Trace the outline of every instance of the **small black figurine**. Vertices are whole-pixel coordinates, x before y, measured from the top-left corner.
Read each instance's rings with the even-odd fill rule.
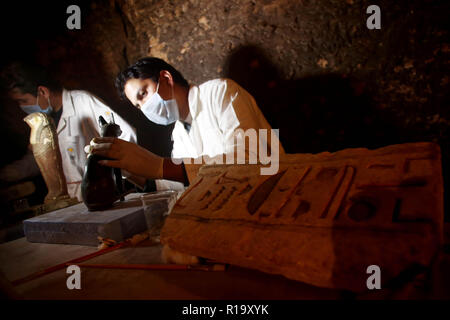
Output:
[[[104,210],[112,206],[113,203],[119,199],[122,201],[124,200],[123,193],[123,186],[121,170],[117,168],[113,168],[102,165],[97,162],[101,160],[109,160],[111,159],[98,155],[90,154],[87,159],[82,182],[81,189],[83,201],[90,211]],[[119,125],[115,124],[113,115],[112,118],[112,122],[107,123],[101,115],[99,118],[100,133],[102,137],[119,137],[122,132]]]

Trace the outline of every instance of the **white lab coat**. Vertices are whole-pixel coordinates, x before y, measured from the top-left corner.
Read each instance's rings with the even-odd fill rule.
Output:
[[[172,157],[177,159],[192,158],[198,158],[206,155],[212,157],[233,152],[235,146],[243,141],[236,142],[234,135],[235,130],[239,128],[245,130],[252,128],[256,130],[261,129],[271,129],[271,127],[258,107],[253,97],[244,89],[231,79],[214,79],[197,86],[191,86],[188,94],[191,128],[188,133],[180,120],[176,122],[172,135],[173,144]],[[156,180],[157,190],[170,189],[180,189],[182,184],[164,180]],[[266,141],[269,151],[271,145],[270,132]],[[279,152],[284,153],[283,148],[279,142]],[[248,144],[245,149],[248,153]]]
[[[61,118],[58,124],[57,131],[64,172],[66,179],[69,196],[78,198],[82,202],[81,191],[81,183],[84,171],[84,166],[87,158],[83,148],[95,137],[99,137],[100,133],[98,121],[99,116],[103,116],[110,123],[113,111],[98,98],[86,91],[76,90],[70,91],[63,88],[62,99],[63,101]],[[134,143],[138,142],[137,141],[135,129],[131,126],[116,113],[114,113],[114,122],[120,126],[122,133],[120,138]]]

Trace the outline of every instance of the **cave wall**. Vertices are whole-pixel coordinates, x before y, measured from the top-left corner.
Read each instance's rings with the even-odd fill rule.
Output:
[[[313,90],[318,100],[327,98],[329,88],[325,84],[343,86],[345,81],[349,82],[350,96],[339,99],[322,103],[320,107],[328,112],[350,111],[344,116],[351,118],[357,113],[354,122],[360,121],[360,112],[342,105],[348,97],[351,104],[356,96],[368,95],[370,108],[392,118],[397,136],[383,137],[383,143],[398,142],[413,140],[430,140],[444,144],[448,139],[449,115],[448,100],[448,61],[450,50],[446,26],[449,9],[448,1],[325,1],[291,0],[241,1],[226,0],[152,1],[135,0],[116,2],[134,29],[137,42],[141,44],[141,55],[155,55],[168,60],[183,72],[188,79],[197,83],[221,76],[233,76],[256,95],[260,95],[257,89],[252,87],[252,81],[265,86],[263,90],[273,90],[278,85],[293,86],[285,82],[314,78],[323,91]],[[366,8],[371,4],[379,4],[382,14],[382,30],[369,30],[366,26]],[[292,112],[302,119],[301,104],[294,106],[270,105],[268,113],[284,112],[287,119]],[[328,130],[326,126],[317,128],[316,133],[326,135]],[[362,121],[371,122],[371,114],[367,113]],[[325,79],[331,75],[337,75],[336,81]],[[367,107],[360,104],[357,109]],[[377,123],[375,128],[382,129]],[[349,120],[339,119],[345,123]]]
[[[79,62],[68,64],[71,84],[95,87],[99,93],[112,100],[117,98],[112,87],[112,80],[118,71],[142,56],[151,55],[163,58],[180,70],[190,82],[198,83],[218,77],[232,77],[254,95],[272,125],[279,128],[282,140],[290,152],[306,152],[333,151],[349,146],[375,147],[387,144],[422,140],[439,142],[445,149],[449,138],[448,75],[449,42],[446,26],[449,5],[447,1],[339,1],[275,0],[271,1],[231,0],[150,1],[142,0],[118,1],[94,1],[89,4],[89,14],[81,31],[71,31],[64,39],[76,45],[67,50],[54,49],[63,60]],[[366,26],[366,8],[371,4],[379,4],[382,14],[382,30],[369,30]],[[60,46],[60,41],[51,40],[48,45]],[[78,59],[80,52],[90,53]]]
[[[35,35],[34,59],[47,67],[69,88],[87,89],[102,97],[123,115],[140,124],[145,120],[125,102],[119,102],[113,86],[113,79],[118,72],[140,57],[151,55],[163,58],[180,70],[190,82],[199,83],[217,77],[232,77],[253,94],[271,124],[279,128],[284,142],[291,152],[317,152],[323,150],[333,151],[347,146],[376,146],[392,143],[423,140],[439,142],[445,149],[449,138],[450,112],[448,106],[448,66],[450,49],[447,26],[448,1],[368,1],[346,0],[325,1],[295,0],[213,0],[165,1],[131,0],[95,0],[79,2],[82,12],[82,29],[69,31],[65,27],[65,1],[47,13],[49,17],[59,17],[59,30],[53,34]],[[382,15],[382,30],[369,30],[366,26],[366,8],[371,4],[380,5]]]

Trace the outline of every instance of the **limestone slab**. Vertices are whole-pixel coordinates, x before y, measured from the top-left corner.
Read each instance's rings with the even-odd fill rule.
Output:
[[[287,155],[280,160],[278,173],[272,176],[261,176],[259,165],[219,165],[202,167],[196,180],[176,203],[162,230],[161,241],[176,250],[190,254],[271,273],[280,274],[292,279],[323,287],[340,288],[357,291],[366,290],[367,268],[371,265],[380,266],[383,285],[413,265],[429,265],[443,240],[443,187],[439,146],[432,143],[411,143],[390,146],[374,150],[360,149],[347,149],[333,153]]]

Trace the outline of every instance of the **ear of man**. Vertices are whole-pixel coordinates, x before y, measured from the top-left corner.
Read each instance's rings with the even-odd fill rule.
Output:
[[[174,84],[173,78],[170,72],[166,70],[161,70],[160,73],[160,79],[165,79],[169,85],[173,86]]]
[[[44,97],[42,98],[48,99],[50,96],[50,91],[48,87],[42,86],[38,86],[38,90],[37,95],[38,93],[39,97]]]
[[[161,70],[159,75],[160,75],[159,79],[160,83],[159,84],[159,93],[161,97],[165,100],[172,99],[174,98],[174,92],[175,86],[174,88],[175,83],[172,76],[170,72],[166,70]]]

